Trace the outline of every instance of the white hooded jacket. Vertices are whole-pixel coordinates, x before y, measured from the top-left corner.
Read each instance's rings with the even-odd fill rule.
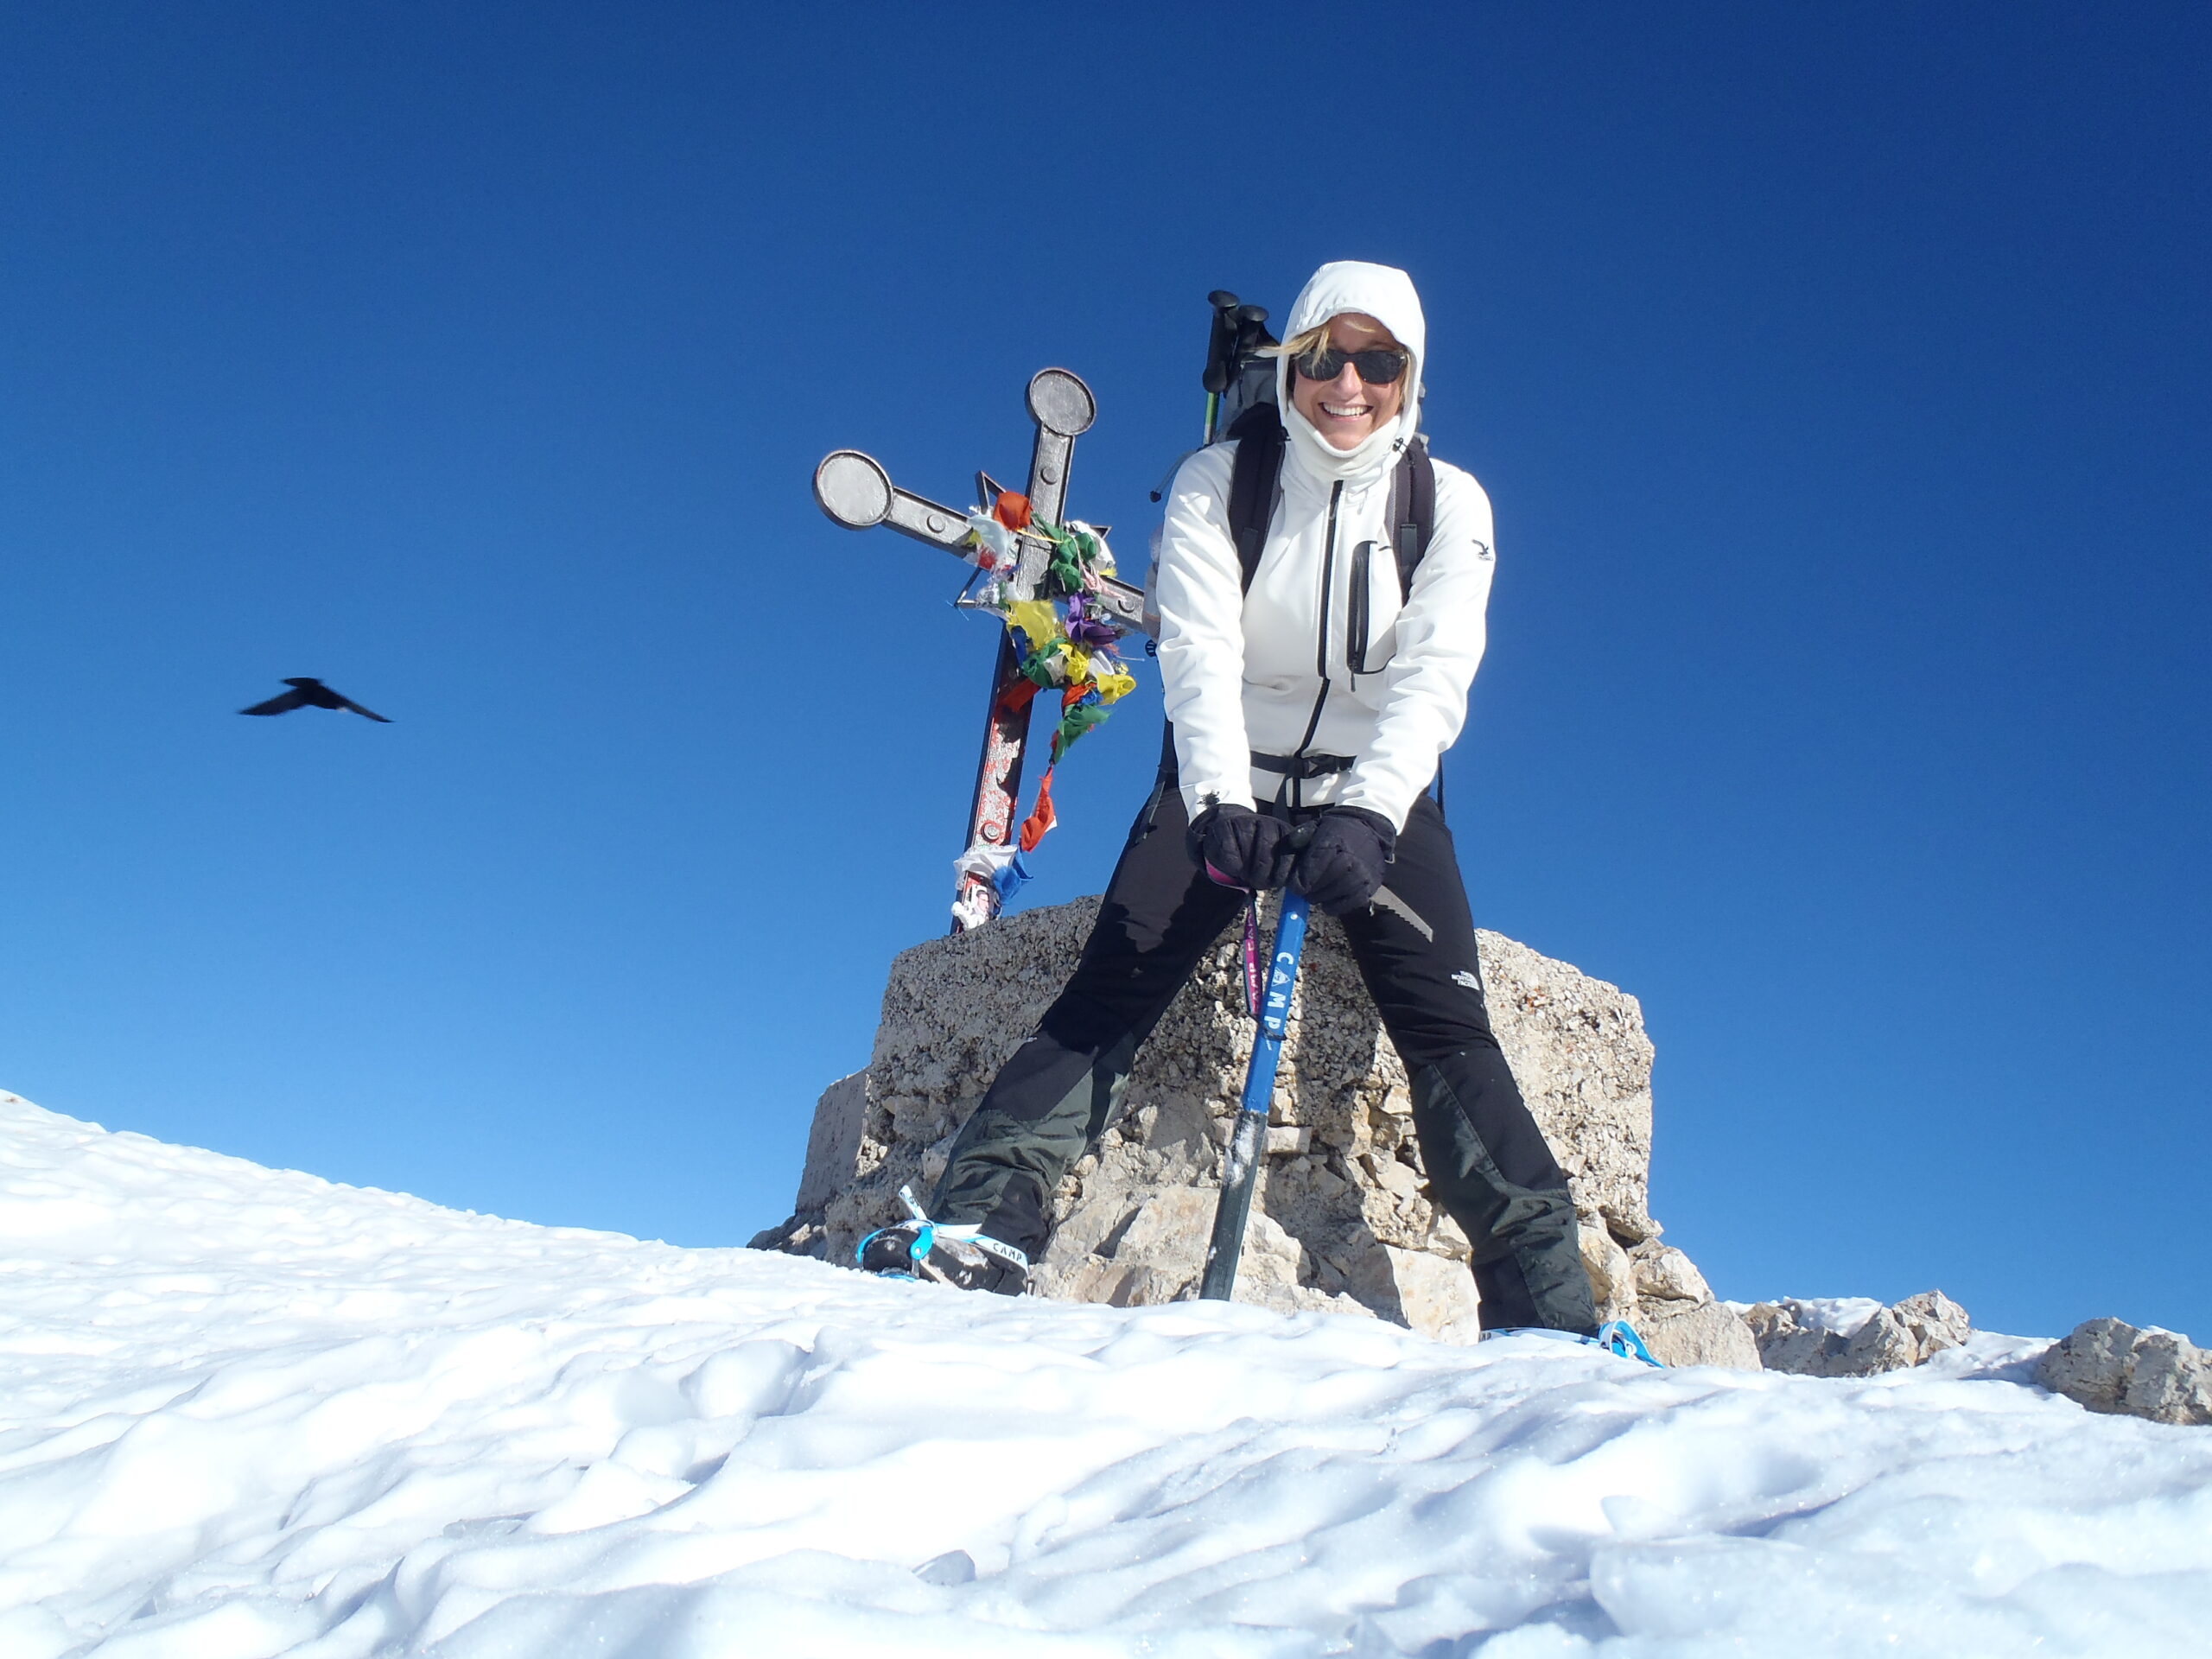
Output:
[[[1469,689],[1486,644],[1485,615],[1493,567],[1491,512],[1485,493],[1467,473],[1437,461],[1433,537],[1402,604],[1389,511],[1395,469],[1418,428],[1427,330],[1417,293],[1404,271],[1357,261],[1324,265],[1296,299],[1284,330],[1285,340],[1344,312],[1378,319],[1412,355],[1400,417],[1350,452],[1335,451],[1291,404],[1288,359],[1278,364],[1278,395],[1288,436],[1272,523],[1249,592],[1240,595],[1241,567],[1227,518],[1236,443],[1203,448],[1181,466],[1170,489],[1155,576],[1165,710],[1174,726],[1183,801],[1193,817],[1210,799],[1249,806],[1280,795],[1294,804],[1357,805],[1400,827],[1464,724]],[[1251,753],[1351,757],[1349,771],[1296,782],[1251,766]]]

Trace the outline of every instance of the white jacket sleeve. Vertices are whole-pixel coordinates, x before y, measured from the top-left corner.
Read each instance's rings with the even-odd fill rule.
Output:
[[[1169,492],[1154,584],[1160,617],[1159,651],[1164,710],[1174,727],[1182,796],[1187,810],[1194,818],[1207,798],[1252,807],[1249,751],[1243,702],[1244,647],[1241,568],[1226,517],[1236,443],[1221,443],[1199,451],[1179,468]]]
[[[1435,523],[1430,546],[1418,568],[1409,598],[1397,616],[1395,651],[1384,671],[1384,691],[1372,741],[1357,760],[1338,801],[1378,813],[1402,830],[1413,804],[1433,776],[1441,753],[1455,741],[1465,722],[1469,690],[1486,645],[1486,611],[1494,568],[1491,504],[1478,483],[1463,472],[1438,464]]]

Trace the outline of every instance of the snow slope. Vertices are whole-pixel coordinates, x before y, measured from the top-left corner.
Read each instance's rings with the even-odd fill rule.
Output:
[[[0,1654],[10,1659],[244,1659],[432,1654],[442,1659],[708,1659],[708,1656],[1459,1656],[2182,1655],[2212,1647],[2212,1432],[2093,1416],[2017,1380],[2035,1345],[1989,1338],[1938,1373],[1848,1382],[1708,1370],[1660,1372],[1537,1338],[1453,1350],[1374,1322],[1205,1305],[1127,1311],[969,1297],[741,1250],[701,1251],[489,1218],[97,1128],[0,1095]]]

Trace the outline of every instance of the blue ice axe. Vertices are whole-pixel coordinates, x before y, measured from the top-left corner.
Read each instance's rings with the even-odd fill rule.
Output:
[[[1304,894],[1285,891],[1247,1080],[1226,1153],[1222,1187],[1199,1291],[1200,1299],[1230,1300],[1259,1170],[1264,1155],[1270,1105],[1307,927],[1309,903]]]

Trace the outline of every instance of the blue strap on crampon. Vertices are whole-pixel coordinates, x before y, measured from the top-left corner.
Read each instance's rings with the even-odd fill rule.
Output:
[[[1649,1366],[1663,1368],[1632,1326],[1624,1320],[1609,1321],[1601,1326],[1595,1338],[1596,1344],[1619,1357],[1637,1360]]]
[[[907,1252],[910,1260],[918,1264],[927,1255],[933,1243],[933,1229],[925,1224],[909,1243]],[[865,1266],[869,1248],[875,1239],[893,1231],[896,1228],[884,1228],[873,1231],[861,1239],[855,1247],[854,1261],[856,1266]],[[880,1272],[876,1276],[896,1279],[914,1279],[922,1276],[917,1273]]]
[[[907,1257],[918,1268],[925,1261],[935,1245],[936,1226],[915,1198],[910,1185],[901,1185],[899,1196],[908,1211],[911,1222],[917,1224],[916,1234],[907,1245]],[[855,1264],[864,1265],[868,1247],[874,1240],[906,1224],[895,1224],[893,1227],[876,1230],[862,1238],[855,1248]],[[886,1273],[879,1276],[893,1278],[921,1278],[919,1270],[908,1274]]]
[[[1619,1357],[1635,1360],[1649,1366],[1663,1369],[1663,1363],[1652,1356],[1643,1341],[1627,1322],[1617,1320],[1605,1323],[1594,1336],[1544,1327],[1504,1327],[1483,1331],[1481,1341],[1508,1337],[1529,1336],[1594,1346]]]

